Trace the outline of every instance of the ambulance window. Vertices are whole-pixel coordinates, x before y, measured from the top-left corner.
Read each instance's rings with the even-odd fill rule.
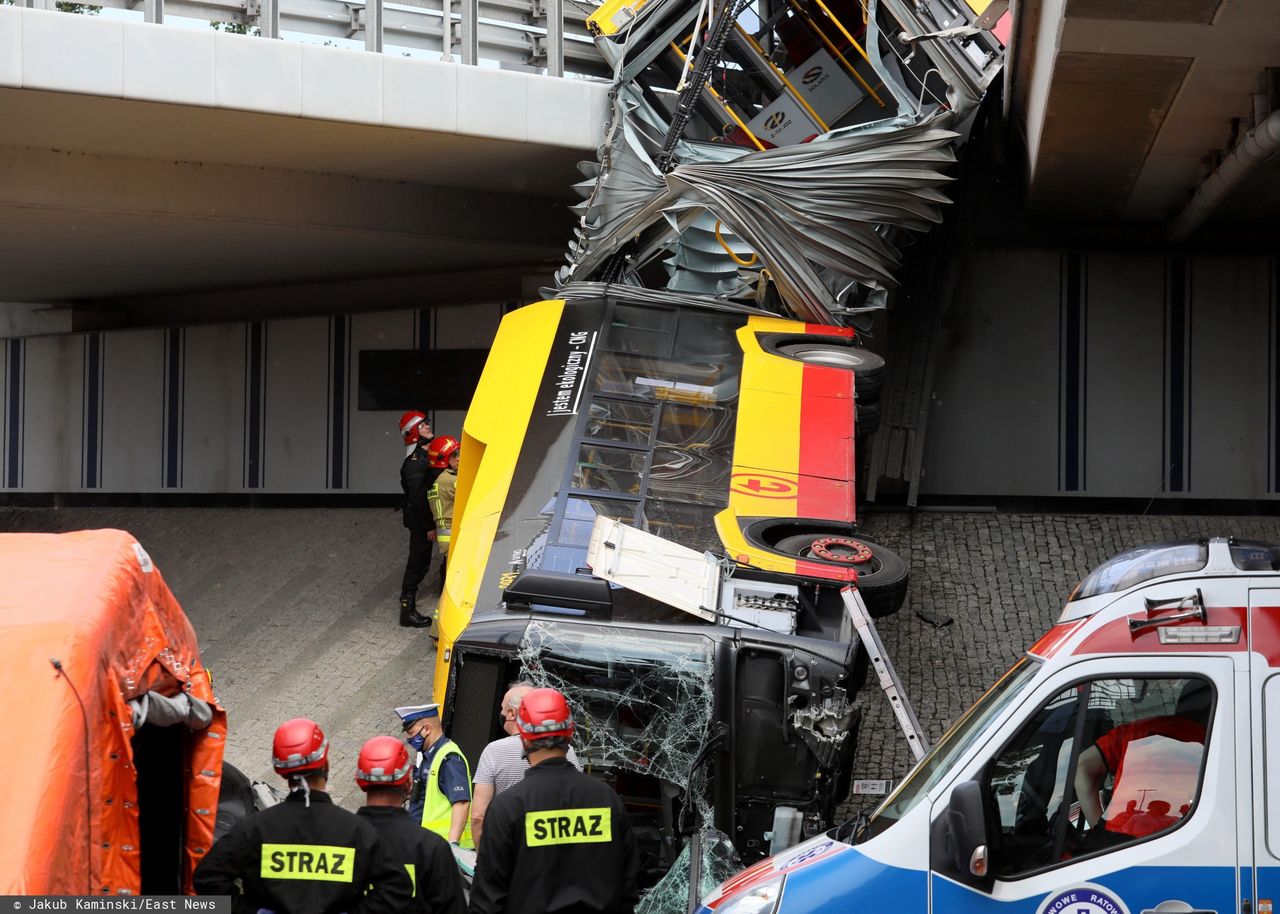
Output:
[[[1196,678],[1123,678],[1094,680],[1069,686],[1040,708],[990,765],[988,783],[991,808],[1001,833],[993,842],[994,871],[998,878],[1015,879],[1072,860],[1152,837],[1177,826],[1194,808],[1200,782],[1213,693],[1209,682]]]

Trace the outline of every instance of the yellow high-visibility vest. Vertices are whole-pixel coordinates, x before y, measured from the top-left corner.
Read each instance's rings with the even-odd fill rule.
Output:
[[[457,746],[450,740],[435,753],[425,785],[423,812],[421,822],[422,826],[448,840],[452,816],[453,803],[440,789],[438,775],[444,760],[451,755],[456,755],[461,758],[467,774],[467,782],[471,783],[471,775],[468,762]],[[469,814],[459,843],[461,847],[469,849],[474,848]]]

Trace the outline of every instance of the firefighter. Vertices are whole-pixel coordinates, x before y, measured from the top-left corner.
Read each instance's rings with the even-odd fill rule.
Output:
[[[215,843],[194,872],[193,885],[198,894],[238,896],[236,910],[269,911],[279,914],[387,914],[406,910],[412,901],[412,885],[406,873],[379,842],[378,832],[369,822],[333,804],[326,791],[329,743],[320,727],[310,719],[296,718],[279,725],[273,740],[273,763],[276,773],[287,779],[292,791],[282,803],[246,817]]]
[[[412,767],[407,749],[403,742],[391,736],[377,736],[367,741],[359,752],[355,781],[365,793],[367,805],[358,810],[357,814],[372,824],[378,832],[381,841],[396,861],[404,866],[414,884],[414,910],[431,914],[465,914],[466,906],[461,875],[451,849],[444,839],[415,822],[403,806],[411,790]]]
[[[429,492],[429,500],[436,528],[436,543],[440,550],[442,559],[438,595],[443,593],[452,529],[453,514],[457,481],[457,472],[460,455],[460,442],[452,436],[444,435],[435,438],[430,442],[427,452],[432,467],[441,470]],[[438,620],[438,608],[434,616]]]
[[[550,914],[554,912],[629,914],[637,902],[638,850],[622,801],[610,786],[576,770],[565,757],[574,728],[570,710],[562,693],[552,689],[534,689],[523,698],[516,719],[531,768],[520,783],[496,796],[487,813],[470,899],[470,914]]]
[[[432,436],[432,427],[422,412],[411,411],[403,414],[400,421],[400,427],[407,452],[401,468],[401,482],[404,498],[402,515],[404,525],[409,531],[409,553],[402,581],[399,622],[401,626],[420,628],[431,626],[431,617],[417,613],[416,605],[418,589],[430,566],[433,541],[436,537],[436,530],[429,502],[428,493],[440,471],[431,466],[426,447]]]
[[[457,746],[444,735],[437,703],[396,708],[410,745],[421,754],[414,775],[414,788],[410,802],[410,813],[422,826],[445,838],[449,843],[468,849],[474,848],[470,827],[471,777],[468,761]]]

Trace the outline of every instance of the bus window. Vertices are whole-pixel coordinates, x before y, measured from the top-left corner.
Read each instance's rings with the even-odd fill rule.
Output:
[[[571,496],[566,499],[566,505],[558,536],[555,537],[555,543],[564,546],[574,546],[584,548],[588,545],[592,528],[597,514],[631,524],[635,523],[637,503],[633,501],[624,501],[612,499]]]
[[[707,505],[685,503],[657,498],[646,498],[643,504],[641,529],[698,551],[717,553],[724,549],[714,527],[714,518],[719,508]]]
[[[590,414],[585,430],[585,437],[598,440],[645,446],[649,445],[656,412],[655,406],[649,404],[619,400],[597,399],[590,404]]]
[[[617,304],[604,343],[605,349],[652,356],[664,356],[670,353],[670,342],[675,326],[676,311]]]
[[[674,341],[673,358],[678,361],[699,361],[720,364],[736,362],[742,356],[735,337],[736,329],[742,325],[742,318],[736,315],[688,310],[681,313],[678,332]]]
[[[577,489],[613,492],[636,495],[640,494],[641,479],[646,459],[646,452],[601,446],[593,443],[585,443],[580,446],[573,478],[573,488]]]
[[[694,402],[714,402],[736,398],[738,382],[736,369],[705,362],[683,362],[624,353],[606,352],[599,356],[594,387],[599,392],[648,399],[684,399]]]

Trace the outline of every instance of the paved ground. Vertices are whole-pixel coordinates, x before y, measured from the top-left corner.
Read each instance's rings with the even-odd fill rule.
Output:
[[[56,531],[114,526],[131,531],[147,548],[191,618],[230,721],[228,758],[252,777],[270,779],[269,744],[276,723],[293,715],[312,715],[326,727],[333,744],[335,800],[357,806],[358,792],[349,776],[360,743],[373,734],[398,732],[392,706],[429,699],[434,644],[425,633],[398,627],[396,601],[407,538],[395,512],[381,509],[294,509],[64,508],[60,509],[0,509],[0,531]],[[1091,566],[1131,545],[1182,536],[1234,534],[1280,542],[1280,518],[1156,517],[967,513],[887,513],[864,516],[866,533],[901,552],[914,575],[906,608],[879,626],[928,736],[935,738],[1056,618],[1067,592]],[[910,756],[879,691],[865,691],[866,715],[856,768],[858,777],[898,778],[910,767]],[[937,628],[915,614],[916,609],[955,620]]]

